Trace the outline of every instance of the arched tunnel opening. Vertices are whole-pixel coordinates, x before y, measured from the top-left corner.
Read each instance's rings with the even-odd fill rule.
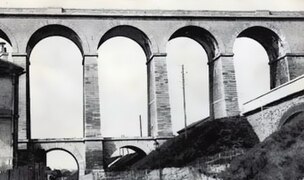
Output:
[[[144,158],[147,154],[142,150],[141,149],[134,146],[124,146],[120,148],[115,152],[112,155],[108,165],[106,169],[106,171],[122,171],[130,169],[130,167],[140,160]]]

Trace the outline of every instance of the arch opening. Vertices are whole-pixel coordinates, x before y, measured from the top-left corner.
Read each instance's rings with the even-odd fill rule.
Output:
[[[46,152],[46,165],[48,169],[47,174],[47,175],[49,179],[53,178],[54,179],[59,178],[63,178],[68,179],[66,178],[75,179],[79,179],[79,164],[76,157],[70,152],[64,149],[56,148],[55,149],[51,149],[47,151]]]
[[[278,125],[278,129],[292,121],[301,120],[303,120],[304,118],[304,104],[302,103],[300,104],[298,104],[288,109],[283,115]]]
[[[135,146],[127,145],[122,147],[121,147],[112,154],[111,157],[110,163],[108,165],[106,170],[109,171],[118,171],[127,170],[134,164],[148,155],[141,149]]]
[[[98,46],[98,50],[102,44],[108,40],[114,37],[120,37],[118,36],[125,37],[131,39],[139,44],[139,45],[143,50],[147,58],[147,61],[151,56],[151,42],[146,34],[139,29],[132,26],[126,25],[121,25],[111,29],[105,33],[99,42]]]
[[[264,27],[259,26],[256,26],[245,29],[236,37],[240,38],[244,38],[245,37],[250,38],[256,41],[261,44],[267,53],[268,57],[268,61],[264,63],[269,63],[270,73],[270,89],[277,87],[279,85],[284,83],[288,81],[289,77],[289,75],[285,72],[288,67],[287,66],[287,62],[282,60],[278,61],[279,58],[286,54],[286,50],[287,46],[282,40],[277,33],[274,32],[274,31]]]
[[[282,123],[281,125],[280,123],[280,127],[281,127],[291,122],[292,121],[294,121],[298,119],[303,120],[304,118],[304,111],[299,111],[301,112],[296,112],[293,114],[287,119],[283,122]]]
[[[41,40],[34,48],[29,58],[31,62],[30,71],[30,86],[31,106],[30,110],[31,114],[31,136],[34,138],[64,138],[83,137],[83,76],[82,57],[81,52],[75,44],[68,39],[57,36],[53,36]]]
[[[147,133],[147,78],[146,56],[140,45],[135,41],[129,38],[123,37],[113,37],[102,44],[98,50],[99,57],[98,60],[99,81],[100,93],[101,117],[103,124],[101,128],[103,136],[113,137],[126,136],[130,137],[135,136],[140,136],[139,116],[141,115],[142,123],[142,133],[144,137]]]
[[[55,25],[48,25],[41,28],[34,32],[30,38],[27,44],[26,51],[27,55],[30,56],[33,49],[39,41],[51,36],[59,36],[64,37],[72,41],[79,49],[82,55],[83,53],[82,42],[80,38],[75,31],[74,31],[68,27],[61,25],[53,24]]]
[[[169,41],[175,38],[180,37],[186,37],[194,40],[198,43],[203,47],[207,54],[208,60],[210,61],[218,55],[219,51],[218,44],[216,40],[212,34],[208,31],[200,27],[194,26],[188,26],[179,29],[173,33],[169,39]]]
[[[218,54],[218,47],[215,38],[207,31],[201,28],[192,26],[188,26],[178,30],[170,37],[167,49],[168,54],[167,58],[169,85],[171,111],[174,133],[184,127],[183,93],[181,67],[183,63],[185,70],[185,100],[187,108],[186,112],[187,116],[187,125],[189,125],[210,116],[210,107],[211,97],[209,82],[212,75],[212,70],[208,63],[210,61]]]
[[[270,70],[269,66],[267,62],[268,60],[268,56],[266,51],[262,45],[257,41],[251,38],[244,37],[240,37],[235,40],[234,47],[233,46],[234,58],[235,76],[236,80],[239,106],[242,110],[243,104],[269,91],[270,89]]]

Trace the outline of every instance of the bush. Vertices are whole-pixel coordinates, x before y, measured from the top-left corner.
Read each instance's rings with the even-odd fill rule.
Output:
[[[185,134],[183,133],[164,143],[157,151],[153,151],[143,159],[132,166],[132,169],[154,169],[168,167],[181,167],[200,157],[211,156],[215,154],[237,148],[248,149],[252,147],[259,142],[258,138],[254,132],[251,126],[244,117],[229,117],[231,118],[226,118],[211,120],[209,119],[201,122],[197,127],[190,129],[187,133],[187,139],[185,138]]]
[[[296,118],[284,126],[279,130],[271,135],[267,138],[261,143],[256,146],[245,154],[233,160],[229,169],[223,174],[223,178],[228,180],[233,179],[258,179],[269,180],[292,179],[299,179],[304,177],[304,133],[303,129],[304,129],[303,115]]]

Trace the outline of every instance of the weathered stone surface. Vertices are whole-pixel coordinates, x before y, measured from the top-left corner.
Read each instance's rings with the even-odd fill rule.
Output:
[[[98,72],[97,55],[92,55],[94,56],[84,56],[84,110],[85,127],[84,131],[85,137],[89,138],[92,137],[96,138],[97,137],[101,137],[101,125],[100,118],[99,97],[98,75]]]
[[[18,124],[18,138],[21,139],[28,139],[27,120],[26,115],[27,117],[27,108],[28,108],[26,103],[27,101],[26,96],[27,98],[26,92],[27,94],[27,87],[26,82],[27,84],[26,75],[27,74],[24,74],[19,77],[19,81],[18,108],[19,115]],[[24,71],[27,71],[27,58],[26,54],[14,54],[12,55],[13,59],[13,62],[24,69]]]
[[[149,72],[148,70],[149,93],[148,98],[149,96],[148,108],[149,112],[148,121],[150,128],[148,128],[148,136],[158,137],[159,136],[172,136],[173,134],[172,130],[171,115],[169,99],[168,80],[166,60],[166,54],[158,54],[153,56],[149,62],[148,66]]]
[[[136,41],[143,47],[147,57],[148,89],[149,136],[165,136],[172,135],[172,130],[168,88],[168,82],[166,62],[166,47],[170,38],[181,37],[195,38],[206,50],[209,58],[210,86],[211,100],[210,104],[211,116],[216,118],[239,115],[239,108],[237,102],[236,86],[233,62],[233,45],[237,37],[247,37],[255,39],[263,45],[269,56],[271,71],[271,87],[275,88],[296,78],[303,74],[304,42],[304,36],[300,36],[304,31],[304,12],[249,12],[173,11],[109,10],[68,9],[56,8],[51,9],[0,9],[0,36],[12,45],[14,62],[26,69],[26,74],[20,77],[19,92],[19,139],[30,139],[30,118],[29,65],[28,58],[32,49],[40,40],[49,36],[59,35],[72,40],[79,48],[84,58],[84,134],[87,142],[82,142],[81,153],[83,159],[88,159],[86,168],[83,161],[82,173],[87,167],[88,171],[101,167],[102,155],[104,148],[100,140],[93,141],[101,137],[102,116],[99,110],[99,93],[97,68],[97,50],[101,43],[112,37],[119,36],[126,36]],[[281,118],[288,108],[303,102],[303,96],[299,95],[269,104],[261,110],[257,110],[246,115],[262,141],[266,137],[277,128]],[[181,30],[185,27],[196,27],[196,29],[203,29],[203,35]],[[26,145],[21,143],[19,148],[26,149]],[[77,150],[78,143],[74,143]],[[6,101],[2,101],[6,106]]]
[[[155,150],[155,141],[156,141],[161,145],[168,139],[172,137],[165,137],[157,139],[152,138],[148,137],[144,138],[135,137],[133,138],[104,138],[103,141],[103,155],[104,165],[106,168],[109,163],[109,160],[115,151],[119,150],[121,148],[129,148],[134,150],[135,152],[138,148],[146,154],[148,154],[152,151]]]
[[[261,141],[263,140],[279,128],[279,124],[281,123],[283,115],[291,108],[304,103],[304,93],[303,91],[291,96],[283,98],[275,102],[273,102],[267,105],[246,114],[245,115],[255,131]],[[302,110],[304,111],[304,107]],[[292,115],[291,113],[290,116]]]

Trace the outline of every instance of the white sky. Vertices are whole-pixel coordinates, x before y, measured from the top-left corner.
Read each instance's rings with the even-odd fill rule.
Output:
[[[32,101],[32,137],[82,137],[82,69],[80,52],[75,45],[65,38],[52,37],[39,42],[35,47],[31,56],[31,87]],[[102,121],[102,135],[107,136],[139,136],[139,126],[138,115],[142,114],[144,135],[146,135],[147,108],[146,91],[146,71],[144,54],[140,47],[133,41],[125,38],[114,38],[105,42],[99,50],[101,103]],[[167,48],[168,58],[168,67],[173,129],[176,131],[183,127],[181,92],[181,72],[180,65],[184,63],[187,71],[186,78],[186,86],[188,113],[188,124],[208,116],[208,92],[206,55],[203,49],[195,41],[185,38],[178,38],[170,41]],[[0,7],[63,7],[67,8],[142,9],[228,10],[265,10],[304,10],[304,1],[300,0],[208,0],[165,0],[88,0],[84,1],[76,0],[51,0],[47,1],[35,0],[0,0]],[[235,43],[235,64],[240,102],[246,101],[262,93],[266,92],[269,88],[269,77],[266,54],[263,48],[256,42],[245,38],[240,38]],[[63,159],[62,153],[55,152],[47,157],[53,160],[48,162],[53,168],[58,161]],[[74,161],[65,159],[59,163],[69,168],[73,166]],[[259,81],[264,83],[253,83]],[[66,87],[60,89],[56,87]]]
[[[279,10],[303,10],[304,6],[304,1],[300,0],[211,0],[186,0],[144,0],[64,0],[66,1],[58,0],[0,0],[0,7],[55,7],[78,8],[101,8],[105,9],[110,8],[115,9],[119,8],[120,9],[167,9],[208,10],[254,10],[258,9]]]

